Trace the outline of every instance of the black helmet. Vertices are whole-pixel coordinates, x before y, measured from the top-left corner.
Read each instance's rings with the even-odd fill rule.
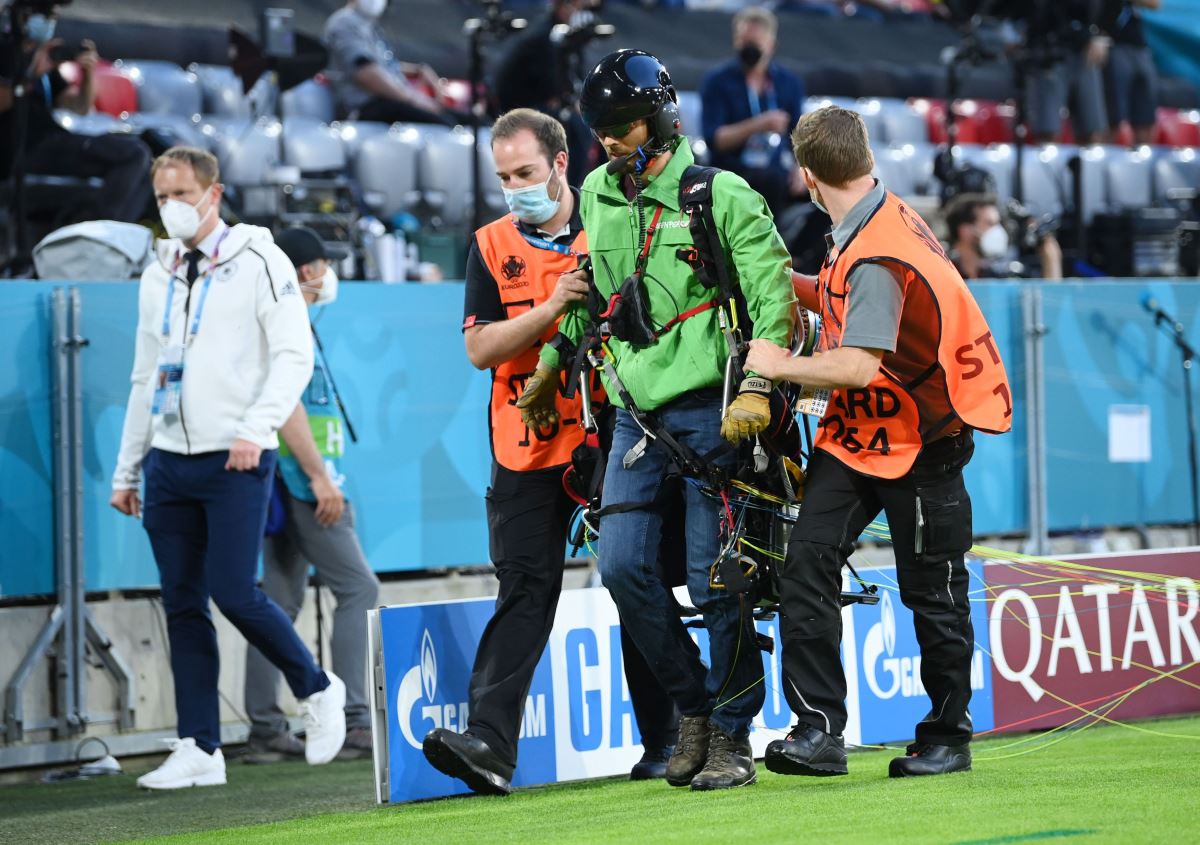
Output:
[[[664,66],[655,56],[640,50],[625,49],[606,55],[585,78],[578,107],[585,122],[593,130],[607,128],[647,118],[650,137],[647,146],[651,148],[665,147],[679,134],[680,122],[676,91]]]

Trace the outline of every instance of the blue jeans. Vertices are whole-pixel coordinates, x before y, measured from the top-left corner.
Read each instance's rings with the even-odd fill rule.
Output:
[[[330,683],[282,610],[262,592],[256,581],[270,486],[276,464],[276,452],[264,449],[258,469],[242,472],[224,470],[228,451],[185,456],[152,448],[144,460],[145,486],[144,527],[148,534],[160,575],[174,680],[179,738],[194,737],[197,746],[209,753],[220,745],[217,639],[209,607],[210,598],[244,637],[282,671],[296,699],[305,698],[327,687]]]
[[[639,460],[627,469],[623,465],[624,454],[642,438],[642,432],[628,412],[619,410],[604,482],[603,506],[645,505],[636,509],[602,516],[600,529],[599,571],[619,610],[622,622],[661,685],[674,699],[683,716],[710,714],[715,727],[737,738],[745,737],[764,701],[763,666],[754,635],[750,604],[709,586],[709,569],[720,553],[719,523],[721,503],[703,494],[694,484],[684,483],[687,585],[692,604],[701,611],[709,635],[711,668],[704,667],[699,650],[679,618],[677,606],[659,574],[658,559],[663,520],[655,501],[667,473],[670,456],[662,446],[652,442]],[[655,412],[655,416],[675,439],[702,457],[720,445],[720,398],[713,390],[689,393]],[[728,466],[735,456],[726,452],[717,463]]]

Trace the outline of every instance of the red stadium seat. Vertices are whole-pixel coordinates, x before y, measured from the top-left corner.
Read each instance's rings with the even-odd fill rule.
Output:
[[[1010,143],[1014,141],[1014,128],[1016,117],[1015,107],[1007,103],[999,103],[988,101],[977,101],[977,109],[975,113],[975,119],[979,125],[980,137],[979,143],[989,144],[1000,143]]]
[[[957,130],[957,142],[967,144],[1011,143],[1014,138],[1015,109],[1009,104],[990,101],[965,99],[956,101],[954,107]],[[926,117],[930,141],[934,143],[945,143],[947,139],[945,123],[946,117],[946,105],[944,100],[919,98],[910,101],[911,106]]]
[[[123,114],[135,113],[138,109],[137,89],[134,84],[122,71],[117,69],[110,63],[101,61],[95,68],[94,79],[96,94],[95,109],[119,117]]]
[[[1200,111],[1183,111],[1171,108],[1159,107],[1157,111],[1157,117],[1153,142],[1157,145],[1180,147],[1200,146]]]
[[[1073,128],[1073,124],[1068,116],[1063,116],[1059,132],[1054,141],[1061,144],[1076,144]]]
[[[1132,127],[1128,121],[1122,121],[1116,132],[1112,142],[1115,146],[1130,147],[1134,146],[1134,135]]]

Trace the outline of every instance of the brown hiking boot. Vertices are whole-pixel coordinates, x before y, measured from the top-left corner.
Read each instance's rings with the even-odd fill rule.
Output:
[[[708,757],[711,728],[706,714],[695,716],[683,716],[680,722],[678,739],[674,752],[667,763],[666,780],[671,786],[689,786],[696,775],[705,767]]]
[[[696,790],[707,790],[726,789],[756,783],[756,771],[751,748],[748,737],[738,740],[718,729],[713,728],[711,732],[708,757],[705,767],[691,780],[691,789]]]

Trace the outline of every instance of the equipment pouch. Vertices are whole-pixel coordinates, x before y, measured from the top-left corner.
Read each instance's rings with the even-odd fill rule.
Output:
[[[647,346],[657,341],[657,334],[650,319],[650,312],[639,274],[635,273],[626,278],[610,302],[606,317],[612,335],[625,342],[640,346]]]

